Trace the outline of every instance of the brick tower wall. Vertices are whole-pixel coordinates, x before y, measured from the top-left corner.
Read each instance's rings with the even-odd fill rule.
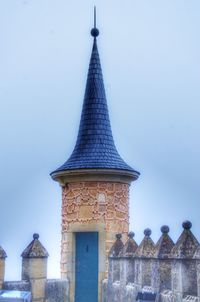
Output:
[[[129,224],[129,184],[105,181],[107,182],[100,181],[90,182],[80,182],[68,183],[62,187],[62,232],[61,255],[61,275],[63,279],[67,277],[70,279],[71,287],[71,293],[74,293],[75,269],[75,240],[74,233],[82,231],[99,231],[99,287],[102,280],[106,277],[108,269],[108,253],[115,240],[116,233],[122,233],[125,239],[128,232]],[[100,287],[98,292],[101,292]]]
[[[115,239],[116,232],[117,233],[127,234],[129,225],[129,185],[120,183],[96,182],[83,182],[79,183],[69,183],[63,187],[62,194],[62,247],[61,252],[62,256],[61,267],[62,274],[65,275],[67,272],[65,263],[67,247],[70,245],[66,238],[65,233],[70,232],[70,226],[74,224],[97,224],[102,223],[105,225],[106,239],[106,253],[108,253]]]

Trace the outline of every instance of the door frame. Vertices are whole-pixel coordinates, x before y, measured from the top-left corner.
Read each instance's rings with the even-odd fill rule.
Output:
[[[76,238],[75,233],[78,232],[98,232],[98,288],[98,302],[102,301],[101,300],[102,290],[102,282],[106,275],[106,231],[105,224],[103,223],[92,223],[82,224],[78,222],[74,223],[69,226],[69,230],[65,233],[65,236],[67,236],[67,240],[69,243],[69,250],[66,261],[67,269],[67,277],[69,278],[70,288],[70,302],[74,302],[75,300],[75,264],[76,258],[75,260],[76,254]]]
[[[74,232],[76,249],[80,247],[82,252],[80,254],[80,248],[77,255],[77,249],[75,252],[75,302],[79,302],[78,296],[76,300],[76,296],[77,292],[82,296],[79,286],[82,278],[78,272],[78,268],[77,264],[80,262],[85,267],[86,263],[93,266],[91,273],[92,275],[94,272],[94,278],[92,278],[93,285],[92,286],[91,291],[95,290],[95,294],[93,298],[94,298],[95,302],[98,302],[98,289],[99,267],[98,269],[99,261],[98,262],[99,255],[99,232],[92,231],[88,232]],[[84,254],[83,248],[86,244],[87,241],[87,246],[89,246],[89,251],[90,249],[90,244],[94,252],[94,253],[83,257],[82,251]],[[94,261],[92,265],[90,255]],[[86,269],[86,276],[88,273],[88,269]],[[86,258],[89,263],[85,262]],[[78,278],[79,282],[77,282],[76,278]],[[87,278],[90,278],[90,273]],[[89,290],[87,289],[86,293]]]

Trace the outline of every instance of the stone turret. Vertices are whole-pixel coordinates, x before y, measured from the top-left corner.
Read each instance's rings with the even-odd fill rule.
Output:
[[[121,233],[123,241],[126,237],[129,230],[129,189],[130,183],[139,177],[139,173],[128,165],[120,156],[116,148],[112,134],[106,97],[100,60],[97,43],[98,30],[95,25],[91,32],[93,39],[93,44],[88,73],[79,130],[75,147],[69,159],[60,167],[51,173],[52,178],[60,183],[62,187],[62,236],[61,259],[61,274],[63,278],[69,277],[71,288],[71,302],[74,299],[76,286],[76,274],[74,262],[80,262],[74,252],[77,240],[76,232],[97,232],[99,237],[98,244],[99,259],[98,263],[99,301],[100,301],[101,282],[107,274],[108,268],[108,253],[114,241],[116,233]],[[91,288],[96,287],[91,284]]]
[[[0,245],[0,289],[2,289],[3,281],[4,283],[5,269],[5,258],[7,257],[6,253],[2,247]]]
[[[47,277],[47,263],[48,253],[44,247],[39,240],[39,236],[38,234],[34,234],[33,236],[33,240],[31,242],[23,252],[21,256],[22,256],[22,280],[26,280],[30,282],[31,283],[32,301],[43,302],[45,301],[45,288]]]

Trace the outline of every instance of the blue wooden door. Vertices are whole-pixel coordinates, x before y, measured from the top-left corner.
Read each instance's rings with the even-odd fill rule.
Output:
[[[75,273],[75,302],[98,302],[98,232],[76,232],[76,250]]]

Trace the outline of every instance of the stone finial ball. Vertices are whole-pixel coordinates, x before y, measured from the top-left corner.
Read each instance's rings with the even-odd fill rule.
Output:
[[[193,224],[189,221],[187,220],[183,222],[182,225],[185,230],[187,230],[191,229],[192,225]]]
[[[133,239],[133,238],[135,235],[135,233],[131,231],[131,232],[128,233],[128,237],[131,239]]]
[[[152,233],[151,229],[147,228],[144,230],[144,235],[148,237],[150,237],[151,233]]]
[[[170,233],[169,232],[169,226],[165,225],[164,224],[161,228],[161,232],[164,234]]]
[[[91,35],[94,37],[97,37],[99,34],[99,30],[97,28],[93,28],[91,31]]]
[[[33,239],[36,240],[40,239],[39,238],[39,234],[35,233],[33,235]]]
[[[122,234],[118,233],[117,235],[116,233],[116,239],[121,239],[122,238]]]

